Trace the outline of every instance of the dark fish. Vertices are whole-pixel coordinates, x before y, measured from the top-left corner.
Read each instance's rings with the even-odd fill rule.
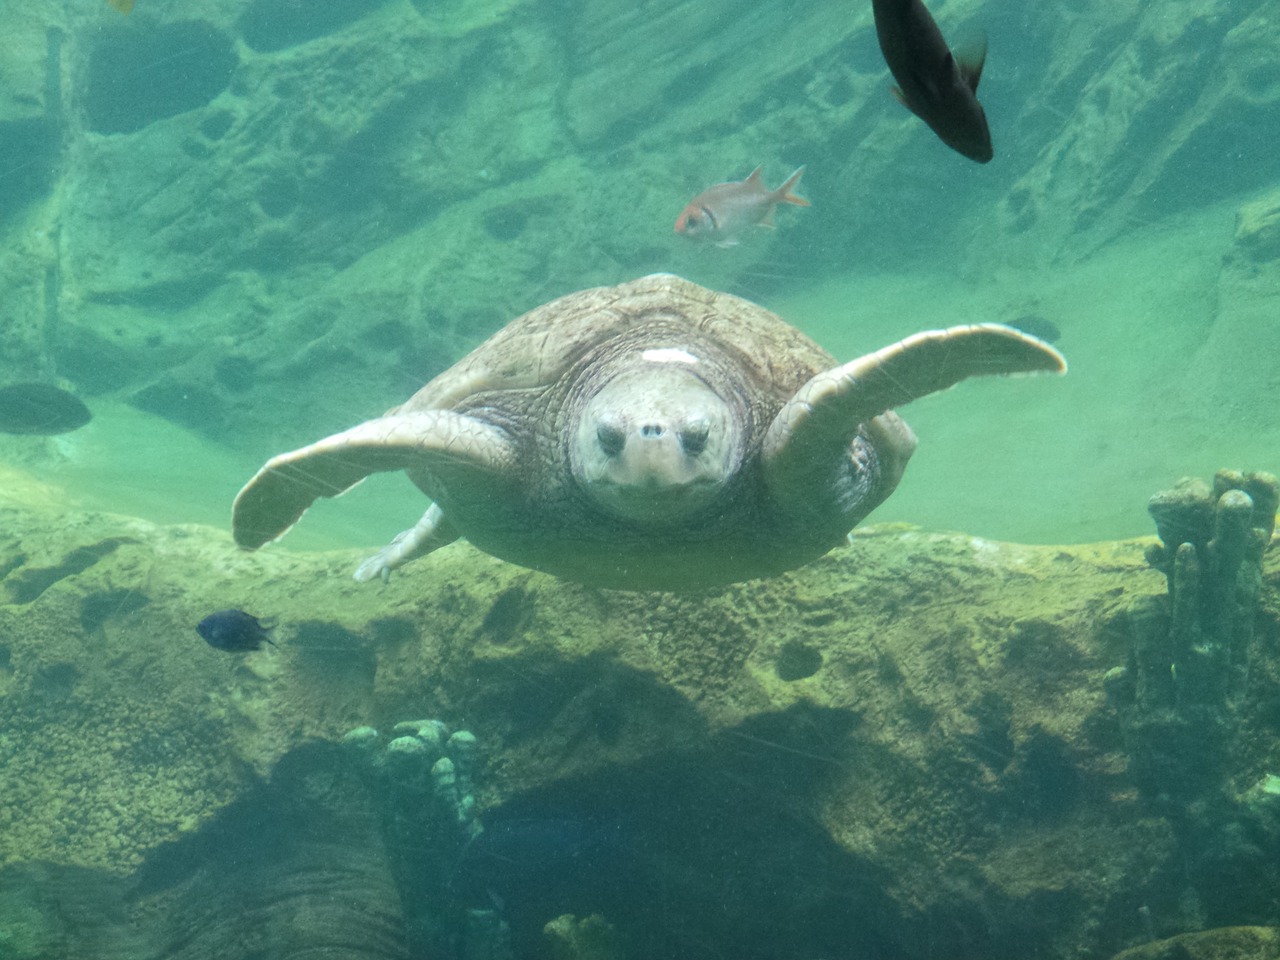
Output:
[[[68,392],[47,384],[28,382],[13,384],[0,388],[0,432],[29,435],[52,435],[72,431],[88,423],[92,415],[82,401]]]
[[[874,19],[882,53],[898,85],[893,91],[898,100],[929,125],[944,143],[963,155],[981,164],[993,158],[993,149],[985,112],[975,96],[988,48],[983,35],[969,48],[953,56],[931,15],[920,0],[873,0]]]
[[[277,647],[270,635],[274,627],[243,611],[236,609],[229,609],[207,615],[196,627],[198,633],[211,646],[217,649],[230,652],[246,652],[260,649],[263,641]]]
[[[1055,343],[1061,338],[1061,331],[1053,322],[1044,317],[1033,314],[1028,314],[1006,322],[1006,325],[1028,334],[1048,343]]]

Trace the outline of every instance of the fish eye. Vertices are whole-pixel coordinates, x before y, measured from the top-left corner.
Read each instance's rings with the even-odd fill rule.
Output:
[[[600,447],[606,456],[613,457],[621,453],[625,445],[626,436],[624,431],[617,424],[601,422],[597,426],[596,435]]]

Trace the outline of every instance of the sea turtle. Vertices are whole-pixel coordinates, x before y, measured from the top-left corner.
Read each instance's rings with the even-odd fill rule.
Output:
[[[823,556],[894,490],[917,440],[893,408],[976,375],[1066,370],[1062,355],[1045,343],[1008,327],[983,323],[920,333],[843,365],[781,318],[754,304],[668,274],[565,295],[516,319],[402,404],[377,418],[269,461],[238,495],[232,512],[235,542],[252,549],[282,535],[317,498],[336,496],[373,472],[403,470],[434,502],[416,525],[358,568],[355,578],[367,581],[462,537],[496,557],[588,584],[621,589],[691,590],[777,574]]]

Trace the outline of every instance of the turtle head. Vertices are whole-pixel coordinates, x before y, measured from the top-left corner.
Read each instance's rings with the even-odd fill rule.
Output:
[[[570,462],[576,480],[595,502],[618,517],[645,523],[665,524],[682,520],[711,503],[737,471],[743,458],[743,433],[734,409],[695,372],[697,359],[681,350],[646,350],[641,364],[610,377],[581,404],[576,430],[569,430]]]

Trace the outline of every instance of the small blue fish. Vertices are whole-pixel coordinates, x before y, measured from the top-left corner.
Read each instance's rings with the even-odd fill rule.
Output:
[[[271,636],[275,625],[264,622],[242,610],[230,609],[213,613],[202,619],[195,629],[211,647],[228,652],[245,652],[261,649],[263,641],[277,647]]]

